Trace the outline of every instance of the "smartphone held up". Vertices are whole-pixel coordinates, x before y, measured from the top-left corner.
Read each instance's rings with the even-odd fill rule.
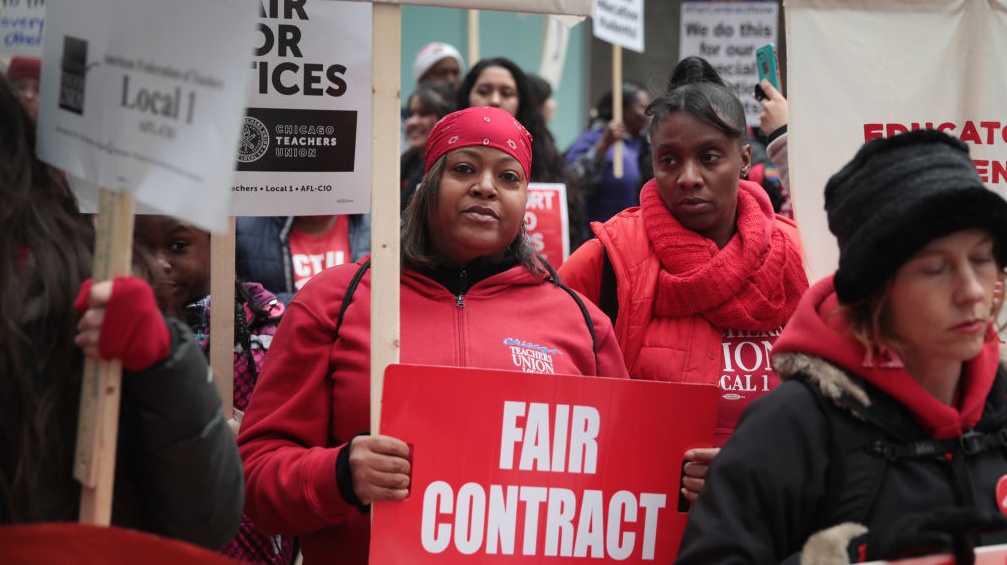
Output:
[[[759,83],[761,83],[762,79],[767,79],[782,95],[781,79],[775,46],[771,43],[759,47],[756,51],[756,64],[758,75]],[[756,99],[761,100],[768,97],[757,82],[755,89],[755,95]]]

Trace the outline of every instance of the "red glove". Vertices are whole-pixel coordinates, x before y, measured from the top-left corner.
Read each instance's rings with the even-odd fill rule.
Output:
[[[89,307],[105,309],[98,340],[99,352],[102,359],[121,359],[124,368],[130,371],[143,371],[167,357],[170,349],[170,334],[156,302],[153,291],[145,281],[136,277],[115,277],[113,281],[112,293],[106,304],[90,305],[92,279],[84,281],[73,306],[82,316]]]

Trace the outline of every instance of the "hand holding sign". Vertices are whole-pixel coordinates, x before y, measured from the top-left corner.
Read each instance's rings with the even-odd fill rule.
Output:
[[[355,437],[347,447],[354,491],[355,495],[365,506],[379,500],[396,501],[404,500],[409,493],[411,465],[409,459],[410,451],[407,444],[393,437],[378,435],[373,436],[363,435]]]
[[[682,493],[689,502],[694,502],[702,491],[705,486],[705,480],[711,463],[720,450],[719,448],[701,448],[689,450],[685,454],[685,458],[688,462],[683,466],[684,475],[682,481]]]

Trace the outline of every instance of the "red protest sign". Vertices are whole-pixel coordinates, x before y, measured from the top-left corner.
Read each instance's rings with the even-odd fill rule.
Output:
[[[954,556],[950,554],[943,554],[903,559],[892,561],[874,561],[863,565],[881,565],[885,564],[900,565],[957,565]],[[975,549],[975,565],[1003,565],[1007,560],[1007,545],[995,545],[993,546],[980,547]]]
[[[558,268],[569,255],[570,251],[568,210],[565,185],[552,183],[529,183],[525,216],[525,228],[536,252],[544,256],[553,267]]]
[[[374,564],[551,563],[670,563],[675,556],[687,515],[677,511],[682,457],[687,448],[712,445],[717,396],[715,386],[588,377],[548,376],[484,369],[390,365],[386,372],[380,433],[402,439],[414,448],[411,494],[404,502],[374,504],[369,562]]]

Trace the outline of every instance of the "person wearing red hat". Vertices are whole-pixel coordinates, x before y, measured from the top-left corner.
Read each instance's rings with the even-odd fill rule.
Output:
[[[12,58],[7,70],[7,77],[25,108],[34,122],[37,121],[41,59],[36,57],[17,56]]]
[[[610,324],[600,310],[560,286],[552,268],[536,255],[523,229],[531,155],[531,137],[515,118],[500,108],[474,107],[449,114],[434,126],[426,143],[424,180],[404,213],[400,310],[401,363],[518,370],[514,342],[551,350],[547,371],[560,374],[627,378],[627,373]],[[246,471],[246,510],[263,531],[300,535],[305,563],[367,564],[370,524],[366,509],[375,500],[403,501],[410,485],[409,447],[399,438],[366,435],[370,416],[370,271],[361,263],[337,266],[316,275],[296,294],[274,339],[237,439]],[[353,292],[350,281],[362,275]]]

